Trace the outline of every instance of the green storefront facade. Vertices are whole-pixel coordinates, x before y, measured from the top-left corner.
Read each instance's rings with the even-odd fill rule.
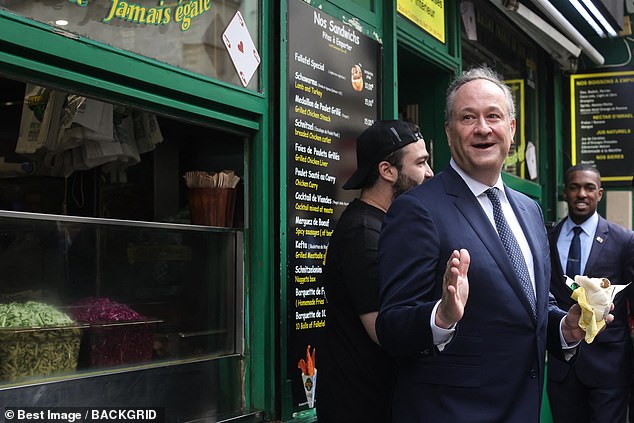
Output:
[[[451,78],[469,66],[486,63],[500,71],[513,90],[520,113],[516,146],[505,165],[504,181],[541,203],[547,223],[555,222],[561,213],[560,189],[565,168],[570,165],[570,73],[495,2],[477,2],[469,14],[457,2],[356,0],[352,1],[156,1],[54,0],[32,3],[0,1],[0,79],[3,89],[0,177],[3,262],[11,282],[0,289],[0,302],[35,300],[69,311],[84,298],[112,298],[142,313],[153,332],[148,355],[138,360],[123,359],[100,366],[94,359],[82,364],[81,348],[77,368],[0,377],[0,397],[5,407],[156,407],[167,421],[315,421],[314,405],[298,362],[323,328],[319,305],[324,298],[318,279],[323,247],[349,197],[340,188],[355,165],[351,153],[355,134],[377,118],[405,118],[418,124],[429,145],[435,172],[442,171],[450,158],[443,127],[445,90]],[[230,219],[217,224],[192,221],[194,188],[186,178],[187,172],[226,173],[240,177],[230,190]],[[75,113],[52,138],[42,128],[25,148],[25,113],[38,114],[31,103],[46,98],[49,115],[59,99],[57,116],[40,118],[51,129],[75,100],[98,116],[83,120]],[[105,115],[115,134],[129,121],[139,151],[129,153],[120,138],[96,138]],[[620,62],[621,44],[602,39],[601,52],[614,63]],[[586,59],[575,71],[592,74],[597,68]],[[467,34],[465,20],[472,17],[478,40]],[[625,193],[630,181],[616,181],[612,189]],[[108,156],[104,141],[124,150]],[[364,79],[361,86],[350,85],[356,71]],[[83,344],[94,325],[81,326]],[[101,148],[95,157],[83,144]],[[154,134],[151,148],[140,147]],[[542,421],[551,421],[545,404]],[[147,129],[155,122],[161,133]],[[313,366],[318,369],[319,349]]]

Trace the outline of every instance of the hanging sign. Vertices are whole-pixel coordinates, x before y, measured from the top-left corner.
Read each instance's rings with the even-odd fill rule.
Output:
[[[397,0],[397,11],[427,32],[442,43],[445,43],[445,15],[444,0]]]
[[[630,183],[634,172],[634,142],[631,137],[634,126],[634,71],[571,75],[570,80],[571,104],[571,164],[584,163],[594,165],[600,170],[602,181]]]

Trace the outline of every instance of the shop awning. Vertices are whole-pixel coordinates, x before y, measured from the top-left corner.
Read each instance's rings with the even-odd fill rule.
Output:
[[[557,61],[564,70],[576,72],[579,57],[582,53],[586,56],[596,65],[603,65],[605,61],[604,55],[601,49],[603,39],[615,38],[622,34],[623,28],[629,28],[629,19],[625,17],[625,9],[623,1],[613,0],[490,0],[490,2]]]

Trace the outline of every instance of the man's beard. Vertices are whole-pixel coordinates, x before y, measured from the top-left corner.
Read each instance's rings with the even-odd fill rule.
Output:
[[[420,184],[418,182],[403,173],[404,172],[399,171],[399,175],[397,179],[392,188],[393,194],[393,199],[395,199],[400,195],[409,190]]]

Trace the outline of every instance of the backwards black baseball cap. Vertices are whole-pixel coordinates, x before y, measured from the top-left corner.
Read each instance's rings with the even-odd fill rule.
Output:
[[[355,189],[359,189],[368,175],[371,169],[387,157],[391,153],[413,142],[423,139],[423,138],[417,126],[411,123],[398,120],[379,120],[362,132],[356,140],[357,169],[344,185],[343,188],[347,190]]]

